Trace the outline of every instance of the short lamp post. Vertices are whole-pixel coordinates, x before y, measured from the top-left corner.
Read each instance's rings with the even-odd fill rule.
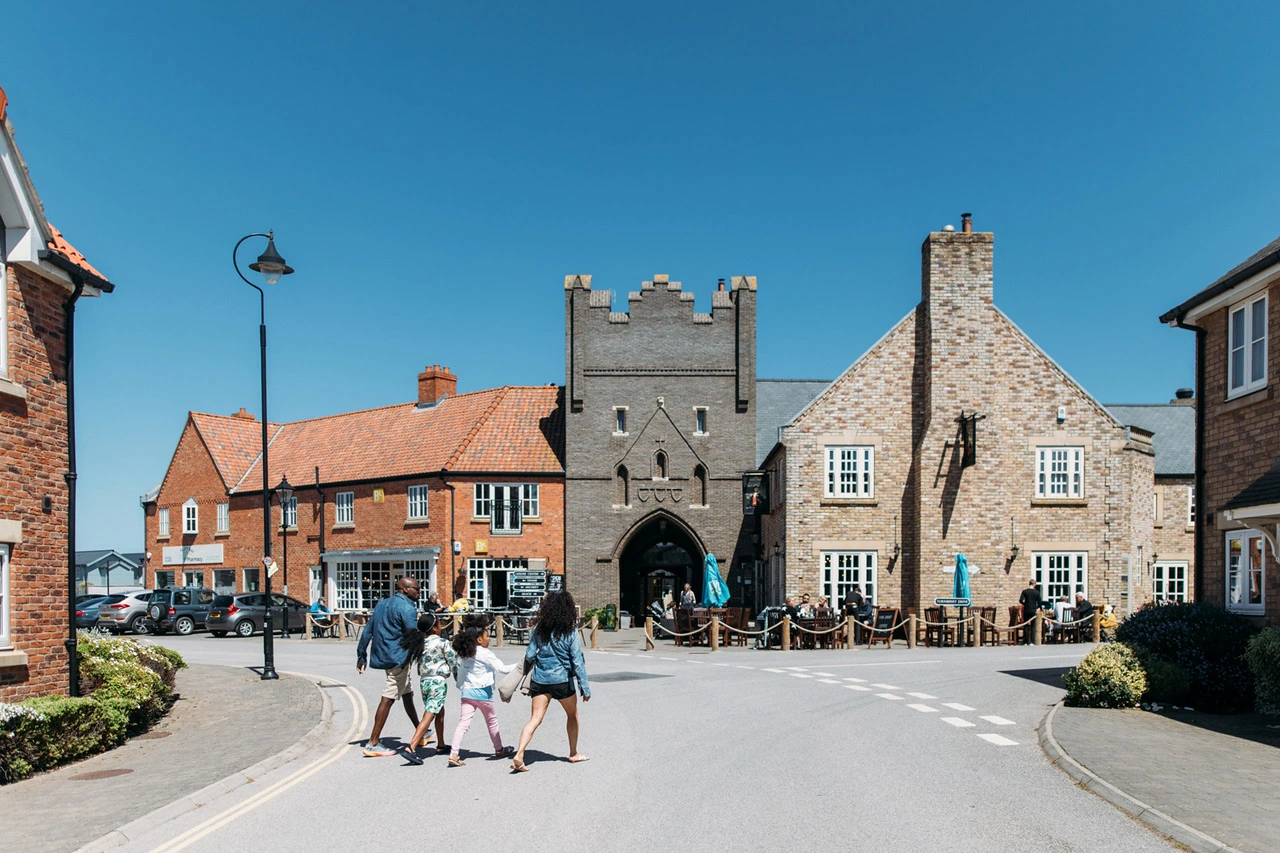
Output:
[[[283,583],[287,590],[287,548],[289,524],[288,511],[294,493],[294,489],[287,479],[287,474],[276,487],[275,491],[281,510],[282,556],[281,570],[284,578]],[[281,624],[282,636],[288,636],[288,614],[287,605],[281,605]]]
[[[264,662],[261,679],[266,680],[278,679],[274,664],[274,653],[271,608],[271,579],[270,575],[271,533],[270,526],[271,506],[268,482],[268,447],[267,370],[266,366],[267,340],[265,321],[265,295],[263,289],[247,279],[240,270],[237,258],[238,248],[247,240],[253,237],[264,237],[269,240],[266,249],[249,268],[261,274],[268,285],[276,284],[282,276],[294,273],[293,268],[287,265],[274,246],[273,231],[249,234],[240,239],[233,249],[233,265],[244,282],[259,292],[260,300],[260,343],[262,422],[262,465],[263,541],[264,572],[266,576],[265,591],[267,598],[263,630],[264,640]]]

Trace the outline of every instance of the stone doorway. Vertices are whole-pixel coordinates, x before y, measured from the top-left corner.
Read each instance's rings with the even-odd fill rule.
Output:
[[[619,608],[631,614],[634,625],[643,620],[647,605],[668,592],[677,599],[686,582],[692,584],[697,594],[701,596],[701,569],[705,554],[695,536],[683,524],[664,514],[659,514],[640,525],[632,533],[621,553],[619,564]]]

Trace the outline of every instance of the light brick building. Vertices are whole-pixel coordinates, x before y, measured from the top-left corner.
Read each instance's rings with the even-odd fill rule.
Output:
[[[403,574],[418,577],[425,592],[438,590],[445,605],[465,592],[481,607],[502,607],[518,592],[509,581],[512,572],[563,573],[563,422],[559,386],[511,386],[456,395],[457,377],[436,365],[419,376],[419,402],[269,426],[271,478],[286,477],[297,490],[284,525],[280,508],[273,498],[272,553],[285,575],[273,577],[273,590],[309,602],[323,593],[332,609],[370,610]],[[143,498],[148,585],[210,586],[218,593],[257,591],[262,585],[261,423],[243,410],[229,417],[191,412],[162,484]]]
[[[966,216],[964,232],[931,232],[922,246],[922,301],[780,431],[781,439],[762,464],[773,482],[771,511],[763,518],[760,546],[769,598],[804,592],[841,598],[852,583],[881,605],[921,608],[951,594],[956,553],[966,554],[972,575],[974,605],[996,605],[1001,620],[1032,576],[1046,598],[1082,591],[1097,605],[1112,604],[1122,613],[1154,597],[1153,578],[1148,564],[1154,549],[1154,456],[1151,432],[1121,422],[1082,388],[993,304],[993,234],[972,232]]]
[[[1277,536],[1280,531],[1280,399],[1275,378],[1280,375],[1280,347],[1270,347],[1270,328],[1277,323],[1280,298],[1280,241],[1279,237],[1180,305],[1161,316],[1161,322],[1195,332],[1199,440],[1197,459],[1197,549],[1202,585],[1196,598],[1269,624],[1280,624],[1280,572],[1277,568]]]
[[[68,579],[74,576],[69,544],[70,495],[66,475],[72,470],[69,452],[67,341],[73,339],[71,323],[76,299],[112,291],[114,286],[92,267],[48,221],[14,137],[4,92],[0,89],[0,244],[4,285],[0,301],[0,701],[14,701],[30,696],[66,692],[69,684],[68,652],[64,645],[69,636]]]

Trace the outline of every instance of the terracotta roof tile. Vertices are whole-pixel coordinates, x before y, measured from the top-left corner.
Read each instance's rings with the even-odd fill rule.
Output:
[[[211,454],[214,463],[228,489],[234,489],[257,459],[261,450],[261,422],[251,418],[191,412],[189,416]],[[280,429],[278,424],[269,424],[269,435],[273,435]]]
[[[100,279],[107,280],[105,276],[88,263],[85,257],[69,243],[52,223],[47,223],[52,236],[48,243],[48,248],[60,254],[78,266]]]

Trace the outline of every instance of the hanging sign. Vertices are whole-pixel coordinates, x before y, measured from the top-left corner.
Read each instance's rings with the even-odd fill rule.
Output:
[[[768,508],[769,499],[768,492],[768,480],[766,472],[757,471],[743,473],[743,515],[748,516],[763,514]]]

